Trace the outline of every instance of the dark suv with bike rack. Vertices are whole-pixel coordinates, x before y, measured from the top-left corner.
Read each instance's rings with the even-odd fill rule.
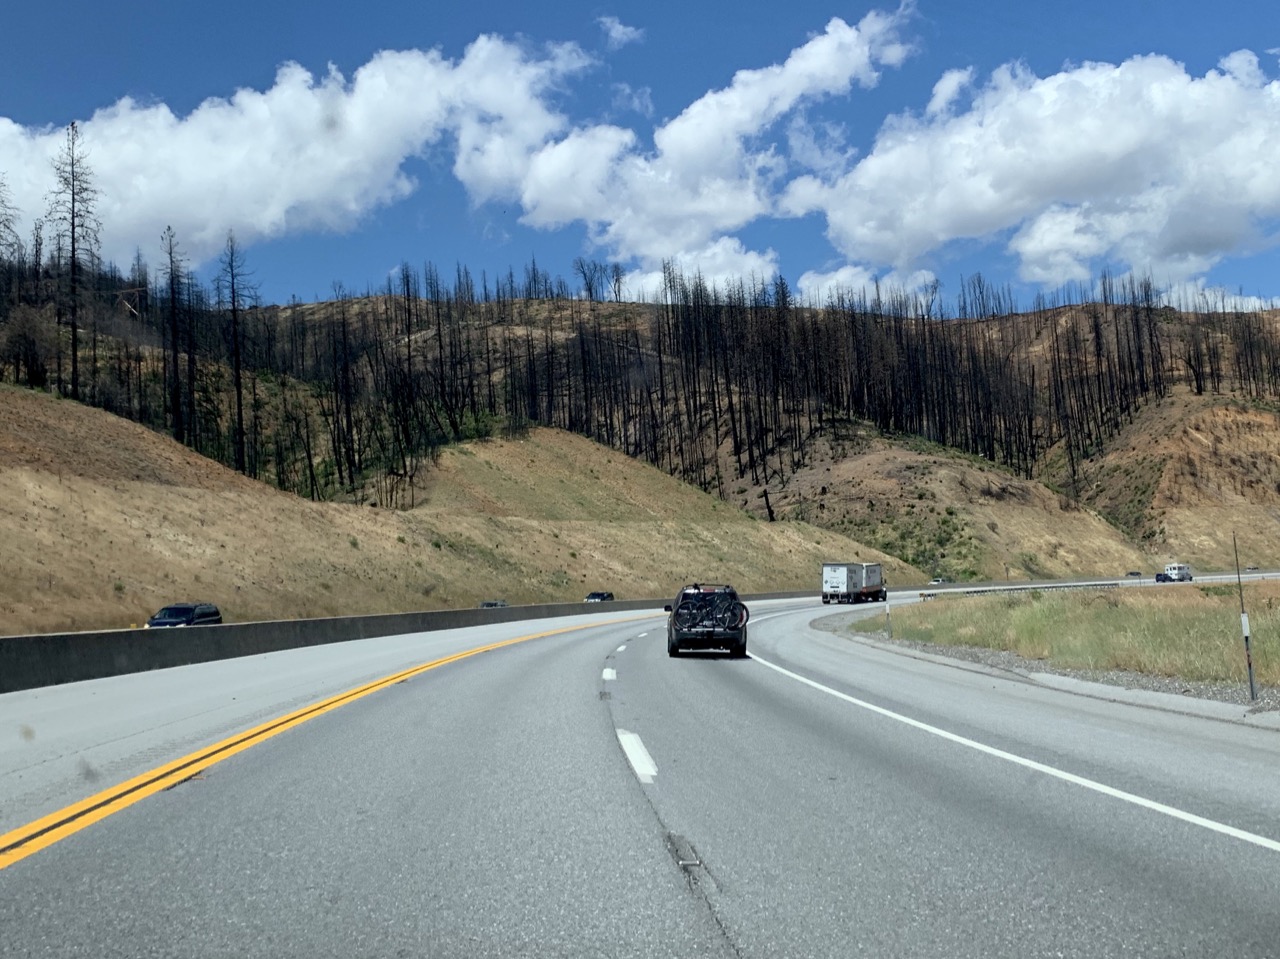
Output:
[[[663,608],[670,613],[668,620],[668,654],[674,657],[684,650],[701,650],[724,649],[732,656],[741,657],[746,655],[749,610],[731,585],[695,584],[683,588],[672,604]]]

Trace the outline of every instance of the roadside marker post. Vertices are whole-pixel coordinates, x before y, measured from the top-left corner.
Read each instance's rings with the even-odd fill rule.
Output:
[[[1251,655],[1250,630],[1248,616],[1245,610],[1242,584],[1235,531],[1233,529],[1233,548],[1235,556],[1238,590],[1240,601],[1240,613],[1246,660],[1250,697],[1251,701],[1256,702],[1257,698],[1253,666]]]

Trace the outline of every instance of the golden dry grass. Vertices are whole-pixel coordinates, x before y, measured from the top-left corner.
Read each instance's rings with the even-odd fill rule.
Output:
[[[890,441],[865,428],[839,440],[818,440],[809,464],[789,479],[785,488],[769,495],[779,515],[802,518],[892,551],[930,573],[941,572],[953,579],[1058,578],[1092,574],[1115,575],[1149,566],[1151,561],[1117,529],[1090,510],[1077,507],[1037,482],[1020,479],[982,460],[928,444]],[[755,489],[745,489],[735,500],[760,513],[765,508]]]
[[[1100,592],[1030,592],[1002,595],[944,597],[894,612],[893,623],[895,637],[942,644],[976,646],[1012,651],[1024,657],[1079,669],[1117,669],[1194,680],[1245,682],[1246,671],[1238,598],[1234,587],[1182,584],[1157,588],[1123,589]],[[1245,605],[1250,617],[1251,640],[1257,682],[1280,686],[1280,581],[1244,584]]]
[[[610,589],[620,598],[664,596],[691,579],[723,579],[746,591],[817,587],[823,559],[882,558],[845,537],[800,523],[764,523],[652,469],[576,436],[540,429],[523,440],[498,440],[447,449],[425,487],[426,502],[410,512],[302,500],[240,476],[136,424],[63,399],[0,387],[0,634],[125,626],[139,622],[165,602],[204,598],[219,604],[231,621],[465,607],[498,596],[514,603],[579,600],[591,589]],[[920,573],[886,557],[890,582],[917,579]]]
[[[1205,571],[1234,569],[1233,532],[1238,540],[1241,564],[1280,568],[1280,413],[1219,396],[1195,396],[1180,387],[1167,400],[1143,407],[1099,455],[1082,464],[1079,504],[1039,481],[1015,477],[985,461],[910,438],[888,439],[868,427],[849,426],[841,436],[815,441],[808,463],[769,496],[778,515],[807,520],[885,549],[926,570],[958,579],[1029,579],[1121,574],[1133,568],[1151,573],[1175,560]],[[736,484],[733,501],[761,515],[765,509],[758,486]],[[1042,477],[1064,489],[1068,486],[1059,452],[1045,464]]]

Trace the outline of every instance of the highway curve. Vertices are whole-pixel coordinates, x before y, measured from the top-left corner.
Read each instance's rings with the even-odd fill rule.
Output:
[[[0,696],[0,827],[11,838],[37,818],[246,729],[387,675],[403,678],[303,720],[21,858],[0,852],[0,956],[508,957],[513,956],[1276,956],[1280,935],[1280,736],[1275,731],[1079,696],[982,671],[904,656],[809,628],[821,604],[777,602],[753,606],[750,659],[666,655],[661,617],[614,614],[355,643]],[[502,646],[404,677],[402,670],[481,646],[568,626],[568,630]]]

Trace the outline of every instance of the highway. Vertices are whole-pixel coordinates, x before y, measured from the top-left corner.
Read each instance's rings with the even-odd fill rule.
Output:
[[[663,616],[595,611],[579,617],[347,643],[0,695],[0,829],[12,849],[0,853],[0,956],[436,957],[1275,956],[1280,952],[1280,732],[1087,697],[970,668],[907,656],[808,626],[834,610],[817,601],[753,603],[749,659],[666,654]],[[58,840],[31,851],[23,827],[87,797],[110,795],[114,785],[385,676],[393,681],[226,751],[224,759],[133,801],[83,814]],[[506,644],[409,675],[404,671],[498,642]]]

